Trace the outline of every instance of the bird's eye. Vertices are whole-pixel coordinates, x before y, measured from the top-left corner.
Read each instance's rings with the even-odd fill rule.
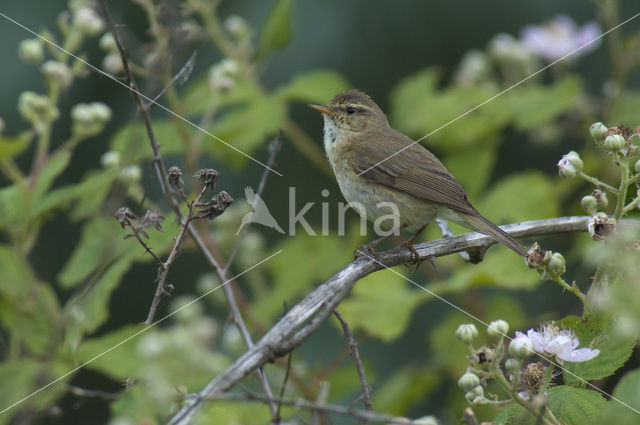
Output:
[[[356,112],[356,108],[351,106],[347,106],[349,107],[346,107],[346,110],[347,114],[351,115],[355,113]]]

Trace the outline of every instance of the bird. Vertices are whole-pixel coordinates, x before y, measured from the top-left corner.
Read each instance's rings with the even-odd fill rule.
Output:
[[[416,239],[428,224],[438,217],[461,224],[462,226],[489,236],[521,256],[526,257],[526,251],[520,243],[479,213],[469,201],[463,187],[438,159],[434,154],[402,133],[392,128],[380,107],[363,91],[349,90],[335,95],[327,105],[310,104],[309,107],[321,113],[324,121],[323,136],[324,149],[341,191],[347,202],[361,206],[357,211],[373,222],[389,215],[392,208],[381,208],[381,205],[395,205],[399,214],[399,229],[415,234],[403,243],[412,253],[415,261],[419,257],[413,246]],[[391,234],[387,228],[386,235],[369,243],[366,247],[375,255],[375,246]]]

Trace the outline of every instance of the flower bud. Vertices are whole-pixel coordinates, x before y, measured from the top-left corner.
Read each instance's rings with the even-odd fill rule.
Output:
[[[553,253],[549,262],[548,266],[555,274],[561,275],[566,272],[566,261],[561,253],[556,252]]]
[[[640,173],[640,158],[634,165],[634,170],[637,172],[635,173]]]
[[[224,25],[227,30],[234,38],[238,39],[242,39],[247,37],[250,33],[250,28],[246,21],[241,17],[237,15],[231,15],[225,20]]]
[[[81,32],[87,35],[94,36],[100,34],[104,29],[104,22],[94,9],[87,7],[80,7],[73,11],[73,25],[77,27]]]
[[[624,146],[626,142],[623,136],[619,134],[611,134],[605,138],[604,143],[605,148],[612,151],[616,151],[620,150]]]
[[[211,67],[209,74],[209,84],[212,89],[225,91],[231,89],[235,83],[234,79],[238,72],[239,68],[238,64],[235,60],[229,59],[225,59]]]
[[[505,364],[505,368],[509,371],[513,372],[519,370],[520,368],[521,362],[518,360],[514,358],[510,358],[506,360]]]
[[[594,196],[590,195],[586,196],[584,196],[581,200],[581,204],[584,210],[590,215],[594,215],[597,211],[597,204],[598,204],[597,200]]]
[[[595,122],[597,123],[592,124],[590,128],[590,133],[594,140],[598,143],[602,143],[605,137],[605,134],[608,130],[609,129],[600,122]]]
[[[458,381],[458,385],[462,390],[467,391],[471,391],[480,384],[480,380],[478,376],[470,372],[466,372]]]
[[[25,119],[36,125],[50,123],[59,117],[59,110],[51,101],[47,96],[42,96],[30,91],[26,91],[20,94],[18,102],[18,110]]]
[[[51,60],[46,62],[42,66],[42,71],[45,77],[48,82],[56,85],[64,89],[68,88],[71,84],[73,80],[73,72],[66,64]]]
[[[576,176],[578,172],[583,169],[583,163],[578,153],[574,151],[570,151],[568,154],[564,155],[557,165],[559,169],[559,175],[563,177],[567,177],[572,178]]]
[[[602,191],[598,189],[595,189],[592,194],[594,198],[598,201],[597,202],[598,209],[603,210],[607,208],[608,204],[608,200],[605,192]]]
[[[606,214],[602,212],[598,212],[589,220],[588,225],[588,231],[593,240],[604,240],[615,231],[616,221],[614,218],[609,218]]]
[[[479,397],[483,397],[484,395],[484,390],[482,386],[480,385],[476,385],[472,390],[472,392],[479,396]]]
[[[104,129],[104,125],[111,119],[111,111],[107,105],[99,102],[94,102],[90,104],[80,103],[71,108],[72,126],[72,131],[76,136],[85,137],[89,137],[99,133]]]
[[[100,161],[101,165],[105,168],[113,168],[117,167],[120,163],[120,153],[116,151],[108,151],[101,156]]]
[[[126,183],[137,183],[141,179],[142,173],[141,168],[137,165],[131,165],[122,169],[119,174],[119,178]]]
[[[478,331],[474,324],[461,324],[457,329],[455,334],[462,342],[466,343],[470,343],[474,338],[478,336]]]
[[[109,53],[104,57],[102,65],[103,69],[109,73],[114,74],[119,74],[123,72],[124,68],[121,57],[118,53]]]
[[[19,47],[19,55],[22,60],[26,63],[31,64],[38,64],[42,62],[44,58],[44,47],[41,41],[37,39],[27,39],[20,42]]]
[[[504,336],[508,333],[509,329],[509,324],[503,320],[499,319],[493,321],[488,325],[487,332],[488,335],[495,338],[500,338]]]
[[[469,391],[465,393],[465,398],[468,402],[473,404],[478,403],[481,399],[481,397],[478,397],[478,395],[472,391]]]
[[[114,37],[112,33],[108,32],[105,32],[107,33],[103,34],[99,41],[99,44],[102,49],[108,52],[117,52],[117,45]]]
[[[533,353],[533,344],[531,340],[527,336],[523,335],[515,338],[512,340],[509,346],[509,353],[514,356],[521,359],[527,357]]]

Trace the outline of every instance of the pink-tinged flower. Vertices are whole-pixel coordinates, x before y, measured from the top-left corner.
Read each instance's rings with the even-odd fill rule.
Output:
[[[569,362],[582,362],[590,360],[600,354],[598,349],[583,348],[577,349],[579,341],[570,329],[560,329],[552,324],[544,327],[540,332],[530,329],[527,333],[526,337],[531,341],[536,352],[543,354],[555,355],[557,359]],[[516,337],[525,336],[521,333],[516,333]]]
[[[540,26],[530,25],[522,29],[521,34],[521,38],[522,42],[527,49],[536,55],[550,62],[557,60],[580,48],[571,57],[577,57],[595,49],[601,41],[597,38],[602,35],[601,27],[595,22],[589,22],[580,27],[569,17],[565,15],[557,15],[550,22],[545,25]]]
[[[578,153],[574,151],[570,151],[568,154],[564,155],[560,161],[557,164],[559,171],[559,175],[563,177],[567,177],[572,178],[576,176],[579,171],[582,171],[583,167],[583,163]]]

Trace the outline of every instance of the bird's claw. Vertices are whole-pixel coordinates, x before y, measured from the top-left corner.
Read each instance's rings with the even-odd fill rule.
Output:
[[[378,260],[378,255],[375,249],[375,244],[369,244],[367,245],[359,245],[353,252],[354,260],[361,256],[370,259]]]

